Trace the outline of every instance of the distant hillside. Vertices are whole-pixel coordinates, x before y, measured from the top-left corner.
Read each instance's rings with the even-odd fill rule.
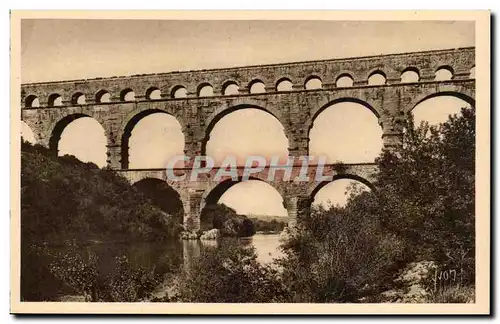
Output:
[[[286,216],[282,216],[264,215],[257,215],[249,214],[248,217],[252,219],[256,219],[266,221],[270,221],[275,220],[279,222],[289,222],[290,218],[291,217]]]
[[[254,224],[255,230],[258,232],[270,233],[274,233],[281,232],[287,225],[289,221],[289,217],[276,216],[268,215],[250,215],[249,218]]]

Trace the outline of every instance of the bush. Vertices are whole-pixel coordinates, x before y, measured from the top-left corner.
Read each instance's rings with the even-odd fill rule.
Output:
[[[475,291],[474,287],[470,286],[465,287],[460,285],[458,285],[451,287],[447,287],[443,289],[440,289],[431,295],[428,301],[430,303],[474,303],[475,299]]]
[[[21,290],[21,301],[54,301],[63,295],[69,295],[75,292],[74,290],[66,285],[60,280],[56,278],[50,270],[49,267],[51,260],[48,256],[48,252],[46,248],[21,243]]]
[[[193,264],[180,281],[178,300],[184,302],[238,303],[251,302],[257,303],[272,302],[283,302],[287,300],[285,287],[279,278],[277,270],[270,267],[259,264],[256,259],[254,248],[242,246],[235,240],[225,242],[220,248],[207,248],[202,251],[200,257]]]
[[[135,270],[130,263],[127,257],[123,256],[115,258],[117,264],[115,270],[107,277],[105,290],[107,298],[103,301],[126,302],[144,301],[151,297],[150,295],[161,282],[161,276],[157,275],[154,270],[147,270],[141,267]]]
[[[338,302],[355,302],[364,297],[376,295],[390,286],[394,271],[403,258],[401,245],[401,241],[394,235],[384,231],[373,213],[376,209],[376,198],[371,193],[365,193],[354,200],[345,208],[332,208],[328,210],[313,208],[311,214],[299,219],[293,233],[282,245],[287,256],[279,261],[283,269],[283,278],[287,283],[294,302],[318,302],[323,303]]]
[[[473,282],[475,277],[475,226],[475,109],[462,109],[461,116],[451,116],[447,122],[435,127],[429,127],[426,123],[415,128],[410,118],[402,148],[395,152],[385,151],[378,160],[379,172],[375,185],[380,202],[379,216],[385,228],[394,233],[404,241],[409,259],[413,261],[432,260],[444,267],[462,269],[468,276],[467,281]]]
[[[73,247],[62,253],[51,253],[52,261],[49,266],[49,270],[51,275],[65,285],[75,293],[84,297],[85,301],[94,302],[134,302],[147,300],[156,287],[161,283],[161,277],[152,270],[147,270],[141,267],[133,267],[126,256],[115,257],[115,265],[107,275],[103,274],[99,266],[99,258],[96,253],[88,249],[81,251]]]

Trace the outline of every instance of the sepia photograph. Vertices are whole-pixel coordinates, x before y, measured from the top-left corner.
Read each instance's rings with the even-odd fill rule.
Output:
[[[239,12],[11,11],[11,313],[92,313],[263,314],[276,313],[369,314],[489,314],[490,308],[490,15],[489,11],[435,12]]]

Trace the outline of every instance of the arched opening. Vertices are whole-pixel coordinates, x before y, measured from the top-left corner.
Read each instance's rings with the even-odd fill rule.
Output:
[[[225,84],[223,88],[223,95],[238,95],[239,93],[239,86],[234,82],[229,82]]]
[[[230,108],[215,118],[208,127],[202,153],[212,157],[218,166],[230,155],[235,157],[238,165],[244,165],[247,157],[252,155],[256,155],[264,157],[269,161],[272,156],[278,156],[280,161],[285,161],[288,154],[288,140],[285,134],[284,127],[275,116],[259,107],[251,106],[238,106]]]
[[[179,193],[164,181],[159,179],[151,178],[147,178],[137,182],[133,185],[137,190],[141,192],[155,205],[159,207],[162,211],[171,216],[180,224],[183,224],[184,213],[183,204]]]
[[[352,99],[343,99],[329,104],[321,109],[313,119],[313,123],[309,133],[309,155],[316,158],[322,156],[326,157],[327,163],[360,163],[373,162],[379,155],[383,146],[382,136],[383,132],[378,122],[378,115],[376,111],[366,103]]]
[[[230,180],[219,183],[205,198],[205,204],[201,211],[201,230],[207,230],[213,228],[223,228],[222,224],[228,215],[238,219],[239,226],[238,231],[243,233],[242,237],[256,233],[251,240],[256,250],[258,262],[266,263],[281,255],[279,234],[287,225],[289,220],[287,211],[283,205],[283,199],[279,192],[272,186],[264,182],[257,179],[251,179],[243,182]],[[258,235],[262,232],[270,232],[276,233],[273,235]],[[242,219],[237,215],[245,215],[250,220]],[[245,231],[252,231],[245,236]]]
[[[128,89],[124,89],[120,94],[120,100],[122,101],[126,101],[126,102],[130,101],[134,101],[135,99],[135,94],[133,90],[129,88]]]
[[[206,83],[201,85],[200,85],[198,89],[198,96],[201,97],[208,97],[213,96],[213,88],[210,84]]]
[[[409,68],[405,70],[404,71],[401,75],[401,83],[411,83],[418,82],[420,78],[419,74],[417,69],[413,68]]]
[[[322,82],[320,78],[315,76],[313,76],[308,79],[305,84],[305,88],[306,90],[321,89],[322,87]]]
[[[172,91],[172,98],[186,98],[187,96],[187,91],[185,87],[181,86],[176,86],[178,87],[174,87]]]
[[[469,78],[471,79],[475,79],[476,75],[475,77],[475,68],[476,70],[475,66],[470,69],[470,73]]]
[[[312,194],[313,199],[312,204],[313,207],[321,207],[327,209],[331,207],[344,207],[347,203],[350,197],[354,197],[364,192],[371,191],[371,185],[365,180],[355,176],[348,175],[343,177],[338,177],[332,181],[322,183],[316,187]]]
[[[266,92],[265,85],[262,81],[258,80],[255,80],[250,83],[249,92],[252,94],[264,93]]]
[[[28,108],[36,108],[40,107],[40,103],[38,97],[37,97],[34,95],[30,95],[26,97],[25,102],[25,106]]]
[[[106,147],[107,141],[104,130],[100,123],[88,116],[81,114],[74,114],[64,118],[55,125],[49,142],[49,146],[52,151],[57,152],[59,156],[67,155],[73,155],[83,162],[92,162],[101,167],[106,166],[107,154],[107,149]]]
[[[157,110],[148,110],[135,115],[128,123],[124,131],[122,139],[122,169],[165,168],[168,162],[172,158],[184,154],[184,135],[180,124],[175,117],[163,111]]]
[[[158,88],[152,87],[148,89],[146,93],[146,98],[150,100],[160,100],[161,98],[161,92]]]
[[[48,99],[48,105],[49,107],[62,106],[62,97],[58,94],[51,94]]]
[[[435,73],[435,81],[442,81],[451,80],[453,77],[453,71],[451,67],[447,66],[443,66],[439,68],[438,68]]]
[[[336,87],[340,88],[347,87],[352,87],[354,82],[354,81],[351,75],[347,74],[342,74],[344,75],[339,76],[336,81]]]
[[[80,92],[78,92],[74,94],[72,98],[72,104],[75,105],[84,105],[86,103],[86,99],[84,94]]]
[[[287,91],[291,91],[292,89],[293,84],[292,83],[289,79],[285,78],[283,78],[279,80],[276,85],[276,89],[278,92]]]
[[[462,108],[470,107],[474,105],[474,100],[467,96],[456,93],[438,93],[433,95],[432,95],[421,101],[412,109],[411,113],[413,116],[415,126],[419,126],[423,122],[427,122],[431,125],[438,125],[448,120],[450,115],[459,114]]]
[[[110,93],[105,90],[100,90],[96,95],[96,102],[99,103],[109,103],[111,98],[111,97]]]
[[[384,73],[380,71],[376,71],[369,76],[368,81],[368,85],[382,85],[386,84],[386,77]]]
[[[30,127],[23,121],[21,121],[21,137],[23,140],[32,144],[36,144],[36,139],[34,133]]]

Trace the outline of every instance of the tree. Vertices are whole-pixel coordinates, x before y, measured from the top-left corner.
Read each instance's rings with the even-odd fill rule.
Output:
[[[385,151],[378,160],[379,174],[375,184],[380,201],[380,218],[386,228],[405,240],[408,257],[418,260],[427,259],[434,260],[448,266],[465,269],[474,279],[474,257],[475,189],[475,108],[463,108],[460,115],[450,116],[449,120],[437,126],[431,127],[424,122],[416,128],[410,118],[401,149],[394,151]]]
[[[278,271],[270,267],[259,264],[253,247],[243,246],[235,239],[229,239],[218,248],[207,248],[202,251],[200,256],[180,280],[179,294],[178,299],[182,302],[238,303],[249,302],[283,302],[288,300],[283,280],[279,280]]]
[[[377,160],[379,170],[374,183],[375,191],[351,195],[345,207],[333,207],[327,210],[314,208],[311,214],[298,219],[297,225],[283,245],[287,257],[280,261],[284,270],[284,276],[294,301],[305,302],[354,302],[364,298],[372,298],[392,285],[394,276],[410,262],[431,260],[443,267],[454,268],[467,274],[464,284],[474,285],[474,257],[475,143],[475,108],[464,108],[460,115],[451,116],[445,123],[432,127],[425,123],[415,127],[411,118],[408,122],[401,147],[391,150],[384,150]]]

